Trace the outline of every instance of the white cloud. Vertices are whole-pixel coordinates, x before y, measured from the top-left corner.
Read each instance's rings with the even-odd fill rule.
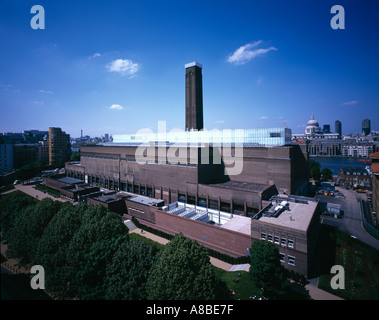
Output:
[[[112,104],[109,108],[109,109],[114,110],[123,110],[124,108],[124,107],[118,104]]]
[[[49,90],[44,90],[42,89],[38,91],[41,93],[52,94],[53,94],[53,92]]]
[[[262,116],[257,119],[261,120],[266,120],[270,117],[266,116]]]
[[[128,59],[116,59],[107,65],[108,70],[111,72],[116,72],[121,74],[122,75],[130,76],[130,78],[134,77],[140,68],[140,65],[137,63],[135,63]]]
[[[220,124],[226,123],[225,122],[225,120],[218,120],[216,121],[215,122],[215,123]]]
[[[345,106],[354,105],[358,103],[358,101],[356,100],[352,100],[354,101],[348,101],[340,104],[340,106]]]
[[[43,106],[44,104],[44,102],[43,101],[33,100],[35,101],[30,101],[31,104],[39,106]]]
[[[91,56],[92,58],[99,57],[102,55],[100,53],[95,53]]]
[[[238,65],[241,65],[246,63],[256,57],[264,54],[272,50],[277,50],[277,48],[270,46],[272,47],[266,48],[255,48],[263,42],[260,40],[255,42],[246,44],[246,45],[239,47],[233,54],[228,57],[228,62]]]

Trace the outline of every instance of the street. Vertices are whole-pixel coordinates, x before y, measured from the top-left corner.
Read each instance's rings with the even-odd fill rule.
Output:
[[[370,235],[363,227],[361,216],[361,211],[359,199],[360,199],[361,195],[364,200],[366,200],[366,194],[358,193],[354,190],[347,190],[342,187],[336,187],[336,191],[342,192],[345,198],[320,195],[316,196],[320,201],[334,203],[341,205],[341,209],[344,214],[342,218],[336,218],[326,215],[322,215],[322,223],[325,223],[329,225],[338,227],[339,230],[349,234],[355,237],[359,240],[379,250],[379,241]]]

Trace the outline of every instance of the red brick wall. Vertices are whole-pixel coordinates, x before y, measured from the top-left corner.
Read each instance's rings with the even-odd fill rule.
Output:
[[[236,232],[231,230],[225,229],[215,225],[212,225],[167,213],[154,208],[155,220],[155,224],[144,221],[140,221],[141,223],[170,234],[182,233],[187,237],[197,241],[201,244],[207,247],[234,257],[245,256],[246,252],[246,249],[251,247],[252,241],[249,235]]]

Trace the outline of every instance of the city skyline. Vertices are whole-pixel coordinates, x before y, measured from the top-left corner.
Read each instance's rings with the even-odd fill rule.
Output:
[[[30,25],[32,4],[2,1],[0,8],[0,20],[1,46],[7,49],[0,52],[1,65],[0,86],[1,132],[19,132],[30,129],[45,130],[50,127],[60,127],[72,137],[80,137],[82,128],[85,135],[95,136],[133,133],[143,128],[150,128],[156,132],[159,119],[167,121],[167,129],[184,128],[185,100],[184,83],[185,63],[197,61],[203,65],[204,129],[225,129],[287,127],[294,133],[302,133],[313,112],[321,127],[328,123],[333,131],[335,120],[341,121],[343,133],[361,132],[363,119],[370,119],[372,130],[379,130],[378,100],[379,84],[377,77],[379,68],[376,58],[379,54],[379,43],[372,38],[377,32],[378,4],[368,2],[338,1],[345,9],[346,30],[332,30],[330,23],[332,18],[331,7],[338,3],[293,1],[289,3],[230,2],[171,1],[155,2],[93,1],[90,5],[73,1],[59,2],[38,1],[45,10],[45,30],[33,30]]]

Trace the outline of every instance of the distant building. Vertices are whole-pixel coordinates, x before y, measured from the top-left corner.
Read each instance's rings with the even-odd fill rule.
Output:
[[[69,160],[71,148],[70,143],[70,136],[61,130],[61,128],[49,127],[49,165],[58,166],[62,166],[65,162]]]
[[[340,136],[338,137],[342,137],[342,125],[341,121],[337,120],[335,122],[335,133],[336,133]]]
[[[330,125],[324,125],[324,129],[321,129],[317,120],[315,120],[313,112],[311,117],[312,118],[308,121],[305,129],[305,133],[303,134],[292,134],[292,141],[296,143],[299,141],[305,140],[306,141],[318,139],[339,139],[341,135],[334,133],[330,133]]]
[[[39,141],[43,140],[47,140],[49,132],[48,131],[32,130],[24,130],[23,133],[23,135],[25,142],[30,143],[36,143]]]
[[[361,141],[360,142],[350,143],[346,143],[342,145],[342,155],[346,157],[350,157],[359,158],[363,157],[366,158],[372,153],[375,151],[375,144],[373,143]]]
[[[342,154],[342,148],[343,142],[342,140],[334,139],[329,139],[325,140],[321,139],[316,139],[309,142],[308,147],[309,156],[341,156]]]
[[[14,145],[11,143],[1,143],[0,146],[0,169],[1,171],[6,170],[10,170],[14,168],[14,161],[13,157],[14,151],[13,152]]]
[[[38,141],[38,155],[37,160],[43,161],[46,164],[50,163],[49,162],[49,145],[48,140],[41,140],[43,141]]]
[[[39,144],[37,143],[17,143],[19,144],[14,144],[14,168],[17,169],[22,167],[23,166],[34,162],[37,161],[39,153]]]
[[[370,184],[370,177],[368,171],[364,168],[360,168],[347,167],[343,168],[340,168],[338,172],[338,180],[341,185],[348,185],[353,187],[364,186],[369,186]]]
[[[323,125],[323,133],[330,133],[330,125]]]
[[[307,277],[310,275],[311,267],[315,257],[315,252],[320,230],[320,206],[318,201],[313,198],[294,196],[289,196],[279,195],[273,197],[267,205],[252,218],[251,223],[251,231],[252,243],[263,240],[273,243],[279,250],[282,265],[287,269],[301,274]]]
[[[371,130],[370,120],[368,119],[364,119],[362,122],[362,133],[367,136],[368,135],[370,134]]]
[[[311,118],[308,122],[305,130],[305,134],[308,135],[317,134],[322,133],[322,131],[318,124],[317,120],[314,119],[314,115],[313,112]]]

